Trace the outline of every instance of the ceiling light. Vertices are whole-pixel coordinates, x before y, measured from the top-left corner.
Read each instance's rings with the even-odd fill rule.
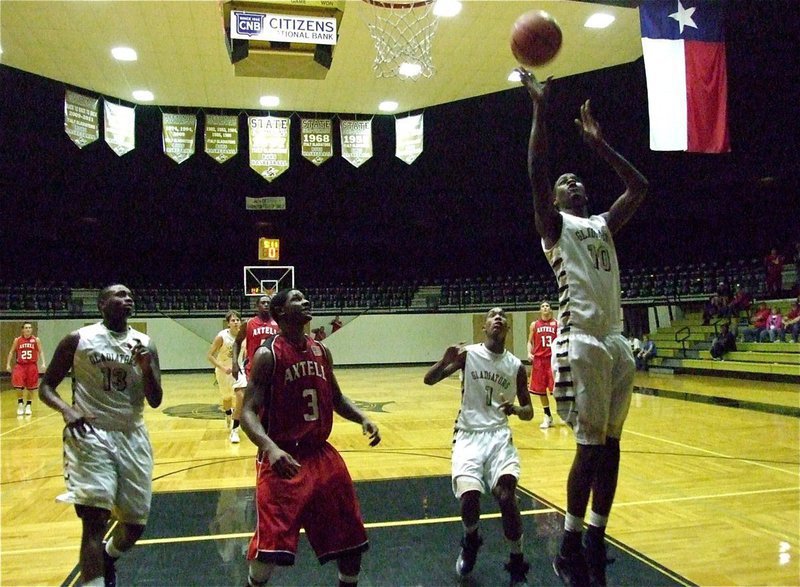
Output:
[[[266,95],[261,97],[259,101],[262,106],[267,107],[277,107],[280,103],[280,99],[276,96]]]
[[[519,72],[515,68],[508,76],[508,81],[511,82],[517,83],[521,81],[521,76]]]
[[[595,13],[588,18],[584,25],[587,28],[595,28],[600,29],[608,27],[612,23],[614,22],[615,18],[613,15],[602,13]]]
[[[136,90],[132,92],[133,98],[138,101],[143,102],[153,101],[154,97],[153,93],[147,90]]]
[[[433,12],[436,16],[443,17],[452,17],[458,15],[462,9],[462,3],[458,0],[436,0],[433,8]]]
[[[138,58],[136,51],[134,49],[127,47],[116,47],[111,50],[112,55],[116,60],[121,61],[136,61]]]
[[[392,112],[398,109],[398,103],[395,101],[382,101],[378,107],[380,111],[387,112]]]
[[[417,63],[405,62],[400,65],[398,69],[399,76],[408,77],[413,77],[417,76],[421,73],[422,69],[421,65]]]

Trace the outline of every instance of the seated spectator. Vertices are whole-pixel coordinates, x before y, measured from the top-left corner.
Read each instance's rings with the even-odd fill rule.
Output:
[[[327,336],[324,325],[319,327],[320,328],[314,329],[311,331],[314,332],[314,340],[319,341],[320,341],[324,340]]]
[[[726,306],[728,305],[731,299],[732,294],[730,285],[726,279],[719,281],[717,286],[716,293],[719,297],[722,304]]]
[[[764,330],[759,335],[759,342],[784,342],[784,336],[783,317],[779,307],[773,306],[770,313],[767,318]]]
[[[706,304],[703,311],[703,325],[709,325],[711,319],[718,317],[726,317],[728,314],[728,309],[726,304],[724,304],[723,299],[717,294],[713,294]]]
[[[734,334],[730,332],[728,323],[723,323],[720,328],[720,331],[717,337],[713,340],[710,352],[713,360],[720,361],[725,359],[723,357],[725,353],[736,351],[736,342]]]
[[[770,254],[765,258],[766,276],[766,287],[768,296],[779,296],[782,289],[782,274],[784,262],[784,257],[778,254],[777,248],[772,248]]]
[[[743,336],[744,342],[758,342],[761,334],[765,330],[767,318],[770,314],[770,310],[765,302],[759,304],[758,308],[749,321],[750,326],[743,330]]]
[[[641,349],[641,343],[639,339],[635,336],[628,338],[631,350],[635,358]]]
[[[635,356],[636,366],[637,370],[648,370],[649,365],[648,364],[650,359],[656,355],[657,351],[654,341],[650,340],[649,335],[645,334],[643,337],[641,348]]]
[[[792,304],[792,308],[787,315],[784,324],[785,332],[788,332],[791,337],[793,343],[799,343],[800,327],[800,294],[797,298]]]
[[[752,304],[752,300],[747,290],[742,286],[738,286],[736,292],[728,306],[730,315],[734,319],[738,319],[743,312],[747,319],[748,318]]]

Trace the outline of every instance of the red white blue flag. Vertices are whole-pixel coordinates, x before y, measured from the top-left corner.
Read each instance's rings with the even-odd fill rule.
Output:
[[[724,30],[724,6],[722,0],[643,0],[640,6],[643,51],[647,83],[650,126],[650,148],[657,151],[684,151],[706,153],[730,152],[727,116],[727,78]]]

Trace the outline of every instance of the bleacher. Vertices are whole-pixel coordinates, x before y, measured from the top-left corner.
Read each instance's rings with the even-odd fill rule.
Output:
[[[682,318],[672,322],[670,326],[659,329],[650,335],[657,347],[657,356],[650,361],[651,368],[671,370],[677,372],[700,372],[720,374],[744,374],[779,379],[795,380],[800,381],[800,343],[786,342],[737,342],[737,351],[726,353],[721,361],[713,360],[709,351],[719,323],[706,326],[702,325],[702,315],[698,313],[689,313]],[[788,307],[792,300],[781,300],[776,302],[779,306]]]

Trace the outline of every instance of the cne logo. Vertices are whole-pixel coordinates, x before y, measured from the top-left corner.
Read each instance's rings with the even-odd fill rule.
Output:
[[[231,13],[234,20],[234,29],[237,34],[247,36],[258,36],[262,31],[264,26],[265,14],[235,11]]]

